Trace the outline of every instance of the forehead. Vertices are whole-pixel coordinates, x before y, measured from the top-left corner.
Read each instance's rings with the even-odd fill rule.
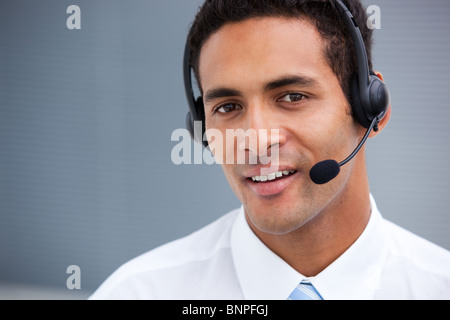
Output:
[[[242,22],[226,24],[208,38],[201,50],[199,62],[199,72],[203,90],[212,85],[227,85],[227,82],[234,82],[240,79],[255,80],[295,72],[315,76],[332,71],[326,62],[324,54],[324,41],[313,24],[306,19],[294,18],[264,17],[248,19]]]

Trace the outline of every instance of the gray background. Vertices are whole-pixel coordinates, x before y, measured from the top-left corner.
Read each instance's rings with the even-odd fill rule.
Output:
[[[183,127],[187,108],[181,75],[182,53],[188,28],[201,0],[170,0],[166,1],[140,0],[80,0],[62,1],[0,0],[0,297],[32,298],[54,289],[47,297],[77,298],[87,296],[112,272],[124,262],[157,246],[190,233],[237,207],[239,203],[229,187],[219,166],[172,164],[170,154],[176,143],[171,141],[172,130]],[[376,4],[382,9],[382,29],[375,31],[374,63],[391,88],[393,112],[390,124],[382,134],[368,142],[367,151],[371,188],[384,217],[450,250],[449,226],[450,155],[449,132],[450,109],[448,105],[450,77],[450,0],[374,0],[364,2],[366,6]],[[66,287],[66,267],[74,264],[81,267],[81,291],[69,291]],[[66,9],[71,3],[81,7],[81,30],[68,30]]]

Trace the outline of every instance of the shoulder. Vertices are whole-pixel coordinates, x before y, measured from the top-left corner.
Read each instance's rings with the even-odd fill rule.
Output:
[[[194,279],[197,273],[199,277],[208,264],[217,263],[221,260],[229,261],[230,235],[231,228],[240,209],[236,209],[228,213],[217,220],[197,231],[187,236],[168,243],[145,253],[125,263],[112,274],[95,292],[89,299],[148,299],[167,298],[161,295],[168,283],[169,285]]]
[[[384,220],[390,242],[390,253],[396,256],[403,257],[412,263],[422,267],[425,270],[429,270],[433,272],[442,273],[450,276],[450,252],[447,250],[401,227],[389,221]]]
[[[385,273],[390,274],[387,278],[394,280],[397,284],[397,288],[401,288],[403,284],[409,288],[410,298],[433,299],[450,298],[450,252],[443,248],[389,221],[384,220],[385,228],[387,232],[388,246],[388,257],[385,268]]]

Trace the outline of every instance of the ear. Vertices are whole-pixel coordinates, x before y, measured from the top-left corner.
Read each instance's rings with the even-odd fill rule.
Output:
[[[381,121],[379,122],[378,127],[379,130],[377,132],[373,131],[371,133],[369,136],[370,138],[373,137],[374,137],[380,133],[386,126],[389,121],[391,115],[392,109],[390,104],[385,115]],[[374,71],[374,72],[379,79],[383,81],[384,81],[383,75],[379,72],[378,71]]]

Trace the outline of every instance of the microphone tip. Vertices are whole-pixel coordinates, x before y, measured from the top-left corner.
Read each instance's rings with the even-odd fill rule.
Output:
[[[310,177],[313,182],[317,184],[324,184],[332,180],[338,175],[340,171],[340,167],[338,163],[334,160],[325,160],[318,163],[311,168],[310,173]]]

